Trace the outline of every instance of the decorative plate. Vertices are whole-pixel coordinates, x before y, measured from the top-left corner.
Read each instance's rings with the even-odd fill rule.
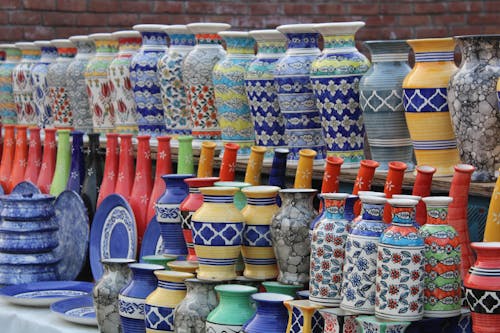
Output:
[[[163,253],[163,243],[162,238],[160,232],[160,227],[155,215],[150,221],[148,225],[144,234],[141,248],[140,253],[140,260],[142,263],[142,257],[150,255],[157,255]]]
[[[93,301],[92,297],[87,295],[88,296],[73,297],[66,299],[53,303],[50,307],[51,311],[55,313],[59,317],[68,321],[79,324],[93,326],[97,326],[97,322],[95,310],[93,305]]]
[[[92,274],[95,280],[99,280],[103,273],[103,268],[101,263],[101,259],[120,258],[135,259],[137,254],[137,231],[135,218],[132,209],[123,196],[116,194],[111,194],[103,200],[96,212],[91,226],[89,255]]]
[[[86,208],[84,203],[80,196],[74,191],[66,190],[59,194],[54,204],[56,219],[58,223],[59,229],[57,233],[58,237],[59,245],[54,251],[56,257],[61,259],[57,266],[60,280],[74,280],[80,272],[85,262],[88,247],[89,237],[89,221]]]
[[[46,281],[42,282],[38,282],[15,285],[8,286],[0,289],[0,296],[13,304],[31,306],[48,306],[57,301],[70,297],[81,296],[86,295],[92,292],[93,283],[76,281]]]
[[[4,195],[5,193],[5,192],[2,185],[0,185],[0,195]]]
[[[41,194],[40,190],[36,185],[29,181],[22,181],[15,186],[11,192],[11,194]]]

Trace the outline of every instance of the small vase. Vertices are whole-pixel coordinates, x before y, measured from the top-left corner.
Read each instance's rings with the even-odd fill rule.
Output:
[[[208,177],[212,177],[213,173],[213,167],[214,151],[217,144],[214,142],[204,141],[201,145],[201,149],[198,166],[197,177],[200,178]]]
[[[107,133],[106,136],[107,143],[106,144],[106,149],[105,162],[103,176],[102,181],[99,188],[99,193],[96,207],[99,207],[100,203],[110,194],[114,193],[118,176],[119,157],[118,136],[120,135],[113,133]]]
[[[254,186],[260,185],[261,179],[261,174],[264,158],[265,153],[267,149],[264,147],[252,146],[247,166],[245,175],[244,182],[249,183]]]
[[[317,155],[317,152],[311,149],[303,149],[299,151],[299,157],[296,172],[294,184],[294,188],[298,189],[301,188],[306,188],[304,189],[312,188],[312,179],[314,159]]]
[[[2,153],[2,157],[0,165],[0,183],[5,193],[9,194],[9,180],[11,173],[13,165],[15,150],[15,125],[7,124],[3,125],[4,129],[3,146]]]
[[[376,161],[372,160],[362,160],[360,163],[360,167],[354,183],[353,188],[352,194],[357,195],[359,191],[369,191],[371,188],[371,184],[376,170],[380,164]],[[359,216],[361,209],[361,204],[358,200],[354,207],[354,212],[355,216]]]
[[[7,191],[9,194],[16,185],[24,180],[24,177],[27,166],[28,154],[27,129],[27,125],[17,125],[16,137],[15,142],[15,149],[14,158],[12,163],[12,167]]]
[[[268,293],[275,293],[287,295],[293,297],[291,298],[295,298],[298,291],[302,290],[303,286],[301,285],[294,285],[284,284],[277,281],[263,281],[262,285]]]
[[[121,195],[128,200],[130,196],[134,180],[134,151],[132,145],[132,134],[119,134],[120,142],[119,159],[117,177],[114,192]]]
[[[295,300],[293,301],[285,301],[284,304],[288,311],[288,323],[286,333],[323,333],[324,329],[324,319],[318,311],[324,307],[312,304],[309,300]]]
[[[390,199],[395,194],[400,194],[402,190],[402,185],[404,177],[404,174],[407,168],[406,163],[397,161],[392,161],[387,164],[389,169],[387,174],[385,183],[384,187],[384,191],[386,198]],[[386,204],[384,212],[384,220],[386,223],[390,223],[392,219],[390,204]]]
[[[286,177],[287,155],[289,154],[289,150],[286,148],[276,148],[274,151],[274,155],[269,176],[268,185],[277,186],[283,189],[286,188]]]
[[[49,91],[47,81],[48,67],[57,59],[57,48],[48,41],[36,41],[33,43],[41,49],[41,58],[34,65],[32,69],[33,98],[36,109],[37,117],[37,125],[39,128],[43,128],[47,125],[52,125],[52,121],[53,121],[50,102]]]
[[[360,316],[355,319],[359,324],[363,333],[404,333],[406,329],[411,323],[408,321],[398,321],[400,320],[393,321],[389,321],[380,319],[373,316]]]
[[[293,299],[293,297],[287,295],[271,293],[258,293],[251,296],[256,305],[256,313],[242,328],[242,332],[247,333],[276,332],[285,332],[288,324],[287,315],[287,310],[283,303],[285,301],[289,301]]]
[[[21,58],[21,51],[13,44],[1,44],[3,49],[5,50],[6,56],[5,60],[0,65],[0,116],[4,125],[17,123],[17,116],[16,107],[13,95],[13,80],[12,75],[14,68],[18,65]]]
[[[193,136],[181,136],[177,138],[179,142],[178,154],[177,173],[180,174],[194,174],[193,146],[192,148]]]
[[[53,178],[56,165],[57,144],[56,143],[56,129],[45,129],[45,136],[43,153],[42,162],[38,178],[36,183],[38,188],[40,189],[42,193],[47,194],[49,193]],[[5,134],[4,143],[7,138],[7,126],[5,126]],[[8,153],[5,149],[2,157]],[[2,174],[0,170],[0,175]]]
[[[497,223],[500,212],[500,202],[499,198],[500,192],[500,177],[496,182],[490,201],[486,223],[485,228],[483,242],[496,242],[500,241],[500,224]]]
[[[235,205],[237,209],[241,211],[246,205],[247,201],[246,197],[241,190],[252,185],[250,183],[233,181],[218,181],[214,183],[214,186],[219,187],[234,187],[238,188],[238,190],[234,195],[234,205]]]
[[[37,182],[41,167],[42,163],[42,148],[40,136],[40,128],[31,128],[30,130],[28,146],[28,156],[27,165],[24,177],[24,180],[28,181],[34,184]]]
[[[83,147],[83,137],[84,133],[80,131],[74,131],[70,133],[72,138],[71,157],[71,161],[68,180],[67,179],[66,189],[74,191],[80,195],[85,175],[85,165]]]
[[[418,166],[416,169],[416,175],[413,187],[412,195],[416,195],[421,197],[425,197],[430,196],[431,192],[432,184],[432,180],[433,176],[436,171],[435,167],[425,166]],[[416,213],[416,219],[417,223],[421,226],[425,224],[427,220],[427,213],[425,203],[422,201],[420,201],[417,206]]]
[[[58,138],[56,163],[51,185],[50,186],[50,194],[54,196],[58,196],[61,192],[65,190],[68,180],[70,174],[71,154],[70,141],[69,143],[70,130],[58,130],[57,132]]]
[[[339,184],[339,180],[340,170],[343,163],[344,162],[342,158],[334,156],[328,156],[325,160],[326,163],[322,182],[321,193],[331,193],[338,192]]]
[[[89,217],[89,221],[93,221],[94,214],[97,207],[97,200],[101,190],[100,186],[102,183],[103,177],[102,162],[98,152],[99,148],[99,133],[88,133],[89,141],[89,149],[85,164],[86,169],[83,183],[81,196],[86,206]]]
[[[234,143],[226,143],[224,146],[224,150],[222,158],[220,170],[219,177],[221,181],[235,181],[236,160],[237,156],[237,152],[239,148],[239,145]]]
[[[323,317],[325,322],[324,327],[324,333],[361,333],[361,329],[358,324],[356,320],[356,316],[354,313],[337,308],[331,308],[325,309],[318,310]]]

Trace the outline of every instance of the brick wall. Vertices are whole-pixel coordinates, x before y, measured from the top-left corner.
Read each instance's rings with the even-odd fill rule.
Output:
[[[132,25],[141,23],[182,24],[200,21],[214,21],[230,23],[235,29],[250,29],[273,28],[280,24],[358,20],[365,20],[368,26],[361,30],[357,36],[359,40],[378,39],[395,39],[439,37],[468,34],[500,33],[498,22],[500,15],[500,0],[492,1],[473,0],[469,1],[443,0],[345,0],[341,1],[323,0],[271,0],[171,1],[128,0],[0,0],[0,41],[41,40],[45,39],[64,38],[73,35],[129,29]]]

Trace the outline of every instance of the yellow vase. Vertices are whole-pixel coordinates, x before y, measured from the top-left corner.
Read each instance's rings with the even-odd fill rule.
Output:
[[[213,164],[214,154],[215,148],[217,144],[213,142],[206,141],[201,143],[201,150],[198,165],[197,177],[199,178],[212,177],[213,173]]]
[[[457,69],[453,60],[455,45],[455,41],[451,38],[433,38],[427,39],[407,40],[415,53],[415,65],[410,73],[406,77],[403,83],[405,115],[418,165],[431,165],[437,169],[435,176],[451,176],[454,171],[454,165],[459,164],[460,160],[459,154],[449,112],[447,98],[447,88],[451,76]]]
[[[251,147],[251,151],[247,167],[244,181],[251,184],[255,186],[260,184],[260,179],[262,168],[265,152],[268,150],[264,147],[255,146]]]
[[[500,242],[500,178],[498,178],[496,183],[491,197],[490,202],[486,223],[483,242]]]
[[[323,306],[313,304],[308,300],[293,300],[291,301],[284,301],[284,305],[288,310],[289,315],[286,333],[308,333],[323,332],[324,324],[324,320],[319,311]]]
[[[203,205],[192,215],[192,226],[194,246],[199,265],[198,273],[197,277],[202,280],[224,281],[236,278],[236,273],[235,264],[241,252],[241,242],[245,221],[243,216],[234,204],[234,194],[240,190],[234,187],[205,187],[199,189],[203,196]]]
[[[299,151],[299,157],[294,184],[294,188],[312,188],[312,179],[313,167],[314,159],[317,154],[317,152],[311,149],[303,149]]]

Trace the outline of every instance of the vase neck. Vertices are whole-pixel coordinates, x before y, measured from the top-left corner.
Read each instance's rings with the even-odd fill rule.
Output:
[[[212,45],[219,46],[222,44],[222,40],[220,36],[219,35],[215,33],[211,34],[212,33],[208,33],[204,34],[196,34],[195,36],[197,44],[198,45],[203,45],[207,46]]]
[[[76,57],[79,58],[87,58],[91,56],[91,55],[95,53],[95,45],[93,41],[76,41],[74,43],[77,49],[77,53]]]
[[[39,60],[41,56],[41,50],[39,49],[23,49],[25,50],[21,50],[21,61],[31,62],[35,60]]]
[[[254,43],[255,43],[254,39],[250,37],[244,38],[233,38],[227,37],[225,38],[227,54],[230,55],[247,55],[254,56]]]
[[[189,188],[182,178],[164,178],[165,184],[168,191],[173,191],[181,193],[185,193],[185,194],[189,192]]]
[[[131,268],[133,276],[133,280],[140,281],[146,284],[151,285],[157,285],[157,279],[153,272],[155,271],[149,269],[135,268]]]
[[[159,46],[166,47],[167,45],[167,34],[163,32],[142,31],[141,33],[142,39],[142,46]]]
[[[75,57],[77,50],[76,48],[70,47],[62,47],[64,48],[59,48],[57,49],[58,53],[58,60],[61,59],[70,59]]]
[[[447,206],[439,207],[434,207],[427,205],[427,224],[436,225],[447,225],[448,223],[448,208]]]
[[[452,51],[443,51],[435,52],[429,51],[431,52],[415,52],[415,62],[417,63],[432,62],[452,62],[454,59],[454,52]]]
[[[111,273],[117,272],[121,274],[126,275],[130,273],[130,270],[128,266],[129,262],[121,263],[113,263],[107,262],[109,263],[103,263],[104,271],[107,272],[113,272]]]
[[[255,198],[247,197],[247,204],[251,206],[268,206],[275,205],[276,203],[276,197],[274,196],[266,198]]]
[[[392,213],[392,224],[403,225],[413,225],[413,221],[415,220],[415,215],[416,211],[415,207],[392,207],[391,211]]]
[[[203,202],[206,203],[225,204],[234,202],[234,197],[232,196],[226,196],[220,195],[222,196],[210,195],[204,195],[203,198]]]
[[[354,35],[327,35],[323,36],[324,44],[324,50],[331,52],[350,52],[356,49],[355,39]]]
[[[158,280],[158,287],[162,289],[179,291],[183,291],[187,289],[185,284],[182,282],[174,282],[170,281]]]
[[[21,58],[21,52],[19,49],[13,48],[7,48],[5,52],[6,54],[5,62],[19,62]]]
[[[196,45],[196,39],[194,35],[192,34],[169,34],[170,42],[170,47],[183,46],[188,46],[192,47]]]
[[[325,197],[324,202],[324,209],[326,213],[326,217],[329,219],[339,220],[344,218],[344,210],[345,200],[331,199],[326,199]]]
[[[287,49],[314,49],[318,48],[318,41],[319,33],[285,33],[288,40]]]
[[[238,309],[242,309],[251,307],[250,302],[250,295],[245,293],[246,294],[234,293],[224,293],[219,295],[220,297],[220,305],[223,306],[230,306],[231,308]]]
[[[258,46],[258,51],[257,56],[273,56],[277,57],[281,56],[285,53],[286,49],[286,41],[282,40],[276,41],[269,41],[265,40],[267,41],[259,41],[257,42]]]
[[[381,222],[383,220],[384,204],[369,204],[363,203],[362,208],[362,219],[364,220]]]
[[[119,44],[118,49],[119,53],[134,53],[139,49],[142,44],[142,38],[138,37],[127,37],[125,38],[119,38],[118,43]]]
[[[53,47],[42,47],[41,50],[41,56],[40,60],[41,62],[46,61],[52,61],[57,58],[58,52],[57,53],[57,48]]]
[[[491,62],[491,60],[497,62],[499,61],[497,56],[494,56],[499,54],[499,44],[500,36],[494,36],[490,37],[486,36],[476,36],[474,37],[462,37],[458,38],[458,40],[462,54],[463,61],[484,61]]]
[[[296,206],[297,201],[298,202],[306,202],[309,207],[313,210],[313,205],[314,193],[293,193],[281,192],[280,195],[283,201],[283,203],[282,207],[285,206]]]
[[[365,42],[365,45],[371,53],[371,57],[372,63],[385,62],[407,62],[410,48],[406,41],[400,40],[402,41],[371,41]]]

